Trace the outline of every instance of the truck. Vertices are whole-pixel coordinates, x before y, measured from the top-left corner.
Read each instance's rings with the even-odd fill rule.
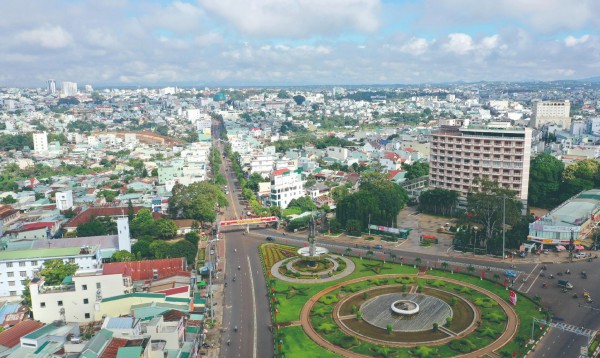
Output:
[[[569,290],[573,289],[573,286],[569,281],[565,280],[558,280],[557,285],[562,288],[568,289]]]

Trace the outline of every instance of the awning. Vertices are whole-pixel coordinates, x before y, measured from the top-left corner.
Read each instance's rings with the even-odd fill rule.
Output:
[[[557,245],[556,248],[558,251],[563,251],[567,249],[562,245]]]
[[[197,285],[199,287],[206,287],[207,285],[206,281],[203,280],[203,281],[198,282]]]
[[[575,248],[577,250],[585,250],[585,247],[581,245],[576,245]]]

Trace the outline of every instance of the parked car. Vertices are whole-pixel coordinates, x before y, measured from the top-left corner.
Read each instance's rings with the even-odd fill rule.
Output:
[[[374,245],[374,249],[383,249],[383,246],[379,244],[375,244],[377,245]]]
[[[517,277],[517,273],[513,272],[515,271],[510,270],[506,270],[504,273],[505,276],[515,278]]]
[[[267,236],[266,239],[266,241],[274,241],[274,238],[270,236]]]
[[[575,258],[584,258],[586,257],[586,253],[582,252],[577,253],[575,254]]]

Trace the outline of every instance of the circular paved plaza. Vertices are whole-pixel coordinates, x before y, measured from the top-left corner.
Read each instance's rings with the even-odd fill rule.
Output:
[[[396,331],[413,332],[430,330],[435,322],[441,327],[446,323],[446,319],[453,316],[451,307],[447,303],[440,299],[429,295],[416,294],[390,293],[378,296],[364,303],[361,307],[363,314],[363,320],[379,328],[386,329],[388,324],[392,324],[392,330]],[[410,316],[399,315],[392,310],[391,306],[395,301],[409,300],[415,302],[419,307],[419,312]]]

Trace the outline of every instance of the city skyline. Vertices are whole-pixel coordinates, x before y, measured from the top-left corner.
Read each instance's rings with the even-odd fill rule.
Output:
[[[600,4],[583,0],[575,5],[562,1],[472,1],[466,0],[422,1],[334,0],[321,3],[311,0],[284,1],[270,0],[255,1],[229,0],[175,1],[161,0],[145,2],[134,1],[72,2],[57,0],[42,3],[10,0],[3,4],[7,14],[27,14],[27,16],[9,16],[0,24],[5,40],[0,47],[0,87],[43,87],[48,79],[86,84],[124,86],[178,84],[185,85],[270,86],[397,84],[492,81],[567,80],[597,77],[600,63],[600,40],[598,35]]]

